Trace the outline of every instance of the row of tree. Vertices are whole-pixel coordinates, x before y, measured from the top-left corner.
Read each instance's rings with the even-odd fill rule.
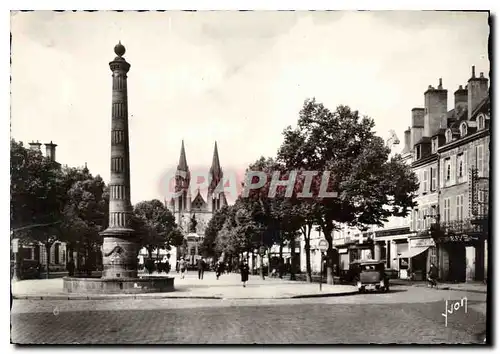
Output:
[[[98,234],[108,226],[109,214],[109,192],[108,187],[99,175],[93,176],[87,168],[61,166],[60,164],[42,155],[40,151],[23,147],[22,142],[11,141],[11,193],[10,206],[11,238],[17,238],[24,245],[45,244],[47,263],[47,277],[50,260],[50,249],[56,241],[66,242],[70,256],[75,251],[84,258],[87,268],[95,265],[88,262],[95,262],[100,255],[99,249],[102,244],[102,237]],[[150,258],[153,251],[182,244],[183,237],[175,222],[175,218],[167,208],[158,200],[142,201],[135,205],[132,221],[140,245],[147,248]]]
[[[374,120],[344,106],[337,107],[335,111],[331,111],[322,104],[312,99],[305,101],[295,128],[287,127],[283,133],[283,140],[275,158],[261,158],[249,166],[248,171],[263,171],[267,177],[267,183],[261,188],[249,191],[248,196],[241,195],[232,206],[226,207],[217,212],[207,226],[202,250],[208,255],[219,256],[237,256],[244,252],[252,253],[261,246],[268,247],[274,244],[280,244],[280,252],[285,244],[290,246],[292,263],[291,268],[292,277],[295,269],[294,258],[297,236],[302,236],[305,246],[307,280],[311,281],[310,243],[313,227],[322,232],[329,246],[326,254],[327,282],[333,284],[333,264],[335,253],[332,237],[334,231],[339,230],[344,226],[354,227],[364,231],[373,225],[382,226],[390,216],[405,217],[415,204],[414,197],[419,185],[416,177],[409,167],[401,161],[400,156],[390,157],[390,150],[383,141],[374,131]],[[272,185],[272,176],[278,170],[281,180],[288,180],[292,173],[296,173],[296,181],[289,192],[283,184]],[[323,197],[320,191],[337,192],[336,197]],[[323,176],[328,176],[328,185],[321,186]],[[277,191],[275,197],[269,197],[269,189]],[[307,193],[308,186],[311,193],[304,195],[304,186]],[[257,179],[246,182],[256,183]]]

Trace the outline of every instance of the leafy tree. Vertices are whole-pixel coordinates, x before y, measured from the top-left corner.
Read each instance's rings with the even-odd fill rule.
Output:
[[[141,247],[146,247],[150,259],[152,257],[153,250],[168,249],[172,246],[180,246],[183,240],[182,233],[178,229],[176,224],[174,215],[158,200],[155,199],[150,201],[143,201],[136,204],[134,208],[134,213],[136,217],[134,221],[139,238]]]
[[[24,230],[30,229],[34,227],[40,227],[49,226],[60,221],[60,207],[63,197],[61,194],[60,182],[62,177],[60,168],[58,164],[46,158],[38,151],[25,148],[22,143],[11,139],[11,149],[10,153],[11,165],[11,183],[10,187],[11,197],[10,201],[11,211],[10,215],[11,219],[11,231]]]
[[[216,245],[216,241],[218,234],[222,228],[226,219],[228,214],[229,208],[228,206],[224,206],[215,212],[213,216],[208,223],[205,232],[205,236],[203,242],[201,246],[201,252],[206,256],[215,256],[218,254],[215,250]]]
[[[320,176],[325,171],[333,172],[328,181],[328,191],[335,191],[339,194],[335,197],[324,198],[315,194],[307,208],[315,224],[319,225],[329,245],[327,253],[327,282],[333,284],[332,262],[334,254],[332,240],[332,232],[342,224],[358,227],[363,230],[370,225],[382,225],[390,215],[405,216],[414,205],[413,199],[414,193],[418,188],[416,178],[406,165],[396,159],[388,160],[390,150],[384,145],[383,139],[375,135],[373,118],[360,117],[358,111],[352,111],[348,106],[339,106],[332,112],[313,99],[306,100],[299,116],[297,127],[293,130],[290,126],[284,130],[284,141],[278,152],[278,159],[285,164],[288,169],[299,169],[311,171],[318,171]],[[299,204],[304,203],[299,198]]]
[[[63,220],[63,212],[65,200],[65,191],[62,184],[63,175],[59,164],[43,156],[40,151],[24,148],[22,143],[11,139],[11,211],[10,215],[11,227],[11,236],[19,238],[22,243],[41,242],[46,246],[47,265],[50,261],[50,247],[61,235],[60,225]],[[49,272],[47,266],[47,278]]]
[[[105,229],[107,225],[109,212],[109,196],[108,189],[100,176],[92,176],[87,168],[79,169],[72,168],[65,171],[65,179],[66,185],[70,187],[67,192],[67,198],[64,210],[64,221],[62,225],[63,231],[63,241],[67,241],[70,252],[75,245],[79,253],[82,251],[85,258],[87,271],[90,271],[96,260],[98,246],[102,245],[102,239],[99,233]]]

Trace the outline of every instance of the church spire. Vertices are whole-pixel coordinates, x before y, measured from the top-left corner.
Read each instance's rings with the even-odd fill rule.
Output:
[[[177,170],[182,171],[188,171],[188,167],[187,162],[184,145],[184,141],[182,140],[181,150],[178,167],[177,166]]]
[[[216,140],[215,142],[212,165],[210,169],[210,176],[214,179],[220,179],[222,176],[222,171],[220,165],[218,151],[217,144]]]

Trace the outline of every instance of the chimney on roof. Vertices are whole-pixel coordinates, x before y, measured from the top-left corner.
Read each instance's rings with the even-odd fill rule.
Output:
[[[468,119],[470,120],[474,111],[477,107],[480,102],[487,97],[489,92],[488,89],[488,79],[484,77],[484,73],[480,72],[480,77],[475,77],[475,68],[476,67],[472,66],[472,75],[468,82],[467,88],[468,90]]]
[[[39,151],[42,149],[40,148],[42,144],[37,140],[37,142],[35,142],[33,141],[29,143],[30,147],[30,149],[35,151]]]
[[[404,150],[402,150],[406,153],[411,151],[411,145],[410,147],[411,141],[411,129],[409,126],[408,128],[404,133]]]
[[[461,112],[467,107],[468,101],[468,92],[466,88],[464,89],[462,85],[460,85],[458,89],[454,92],[454,97],[455,103],[454,105],[456,117],[458,118],[460,113]]]
[[[431,88],[424,93],[425,109],[424,128],[423,137],[430,137],[438,130],[442,123],[446,124],[447,110],[447,90],[443,88],[442,78],[439,78],[439,84],[437,89]]]
[[[422,138],[424,130],[424,116],[425,110],[422,108],[413,108],[411,112],[412,116],[411,120],[410,137],[410,150],[413,150],[416,143]]]
[[[50,143],[45,143],[46,149],[46,157],[50,159],[52,161],[56,161],[56,147],[58,146],[51,141]]]

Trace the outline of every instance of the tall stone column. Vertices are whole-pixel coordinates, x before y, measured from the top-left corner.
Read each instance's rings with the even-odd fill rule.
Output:
[[[109,65],[112,72],[112,112],[111,135],[111,175],[109,187],[110,196],[109,211],[109,227],[101,233],[103,240],[103,278],[137,278],[137,267],[138,245],[135,239],[135,232],[131,224],[132,208],[130,198],[130,174],[127,87],[127,76],[130,66],[123,57],[126,48],[120,43],[113,48],[117,56]]]

